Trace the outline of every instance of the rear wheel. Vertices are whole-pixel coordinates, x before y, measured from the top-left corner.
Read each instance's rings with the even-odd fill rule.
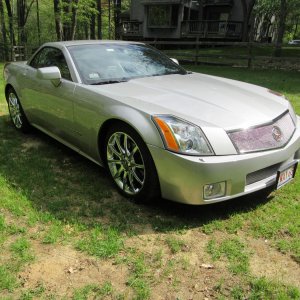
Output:
[[[128,198],[132,198],[141,202],[147,202],[156,198],[159,197],[160,192],[158,179],[156,169],[150,153],[142,138],[131,128],[127,124],[119,123],[112,126],[108,131],[105,141],[105,154],[106,164],[114,183],[122,194]]]
[[[10,117],[14,126],[16,129],[25,133],[29,131],[30,129],[30,125],[25,115],[17,95],[13,88],[9,88],[6,95]]]

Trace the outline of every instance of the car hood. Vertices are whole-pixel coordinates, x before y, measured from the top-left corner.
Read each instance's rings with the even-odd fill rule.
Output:
[[[212,126],[219,127],[229,130],[248,127],[269,122],[287,110],[288,106],[288,102],[283,98],[270,93],[267,89],[258,86],[224,78],[196,73],[184,75],[169,75],[136,79],[122,83],[97,86],[88,87],[100,93],[152,115],[155,114],[171,114],[199,125],[200,126]]]

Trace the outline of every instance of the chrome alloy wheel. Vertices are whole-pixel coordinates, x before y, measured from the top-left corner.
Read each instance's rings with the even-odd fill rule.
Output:
[[[127,134],[123,132],[114,132],[110,137],[108,141],[107,148],[107,163],[112,176],[116,184],[127,194],[131,195],[135,195],[141,191],[144,185],[146,175],[145,166],[143,158],[141,151],[135,141]]]
[[[10,115],[13,122],[16,128],[19,129],[22,127],[22,114],[19,102],[17,96],[12,92],[10,92],[8,98],[8,103]]]

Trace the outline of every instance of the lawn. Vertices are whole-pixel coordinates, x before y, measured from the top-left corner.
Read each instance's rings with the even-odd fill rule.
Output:
[[[257,68],[296,70],[300,71],[300,47],[290,46],[282,47],[282,58],[274,58],[273,53],[274,47],[256,44],[252,48],[251,52],[252,60],[251,65]],[[199,59],[198,57],[198,62],[214,65],[245,66],[248,66],[249,49],[245,46],[221,46],[207,47],[201,46],[198,51]],[[195,61],[196,49],[176,49],[172,50],[166,50],[164,51],[168,56],[176,58],[181,61]]]
[[[138,205],[119,196],[115,191],[105,171],[52,139],[37,131],[27,135],[17,134],[10,122],[3,93],[0,92],[0,299],[206,299],[300,299],[300,217],[300,175],[290,184],[266,197],[261,193],[215,205],[195,207],[186,206],[163,200],[151,205]],[[250,70],[238,68],[201,66],[187,66],[192,70],[241,80],[265,86],[283,93],[290,99],[296,111],[300,115],[300,72],[265,70]]]

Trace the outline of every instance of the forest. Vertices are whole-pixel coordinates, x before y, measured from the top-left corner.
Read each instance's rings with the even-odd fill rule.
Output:
[[[35,49],[44,42],[55,41],[81,39],[119,39],[118,28],[115,24],[120,24],[120,13],[129,10],[129,0],[55,0],[51,1],[41,0],[0,0],[0,27],[1,31],[0,40],[0,61],[2,56],[5,59],[9,58],[11,46],[19,45],[26,46],[28,52]]]
[[[0,0],[0,60],[8,60],[10,57],[12,46],[25,46],[26,50],[30,53],[40,45],[45,42],[58,40],[91,39],[120,39],[119,33],[122,14],[129,12],[130,4],[130,0],[52,0],[48,1],[44,0]],[[275,44],[280,48],[283,42],[292,39],[300,39],[300,0],[236,0],[242,2],[244,21],[249,26],[244,32],[243,41],[247,41],[251,32],[256,36],[258,41],[261,34],[270,26],[271,20],[275,18],[277,39]],[[263,24],[258,27],[257,24]]]

